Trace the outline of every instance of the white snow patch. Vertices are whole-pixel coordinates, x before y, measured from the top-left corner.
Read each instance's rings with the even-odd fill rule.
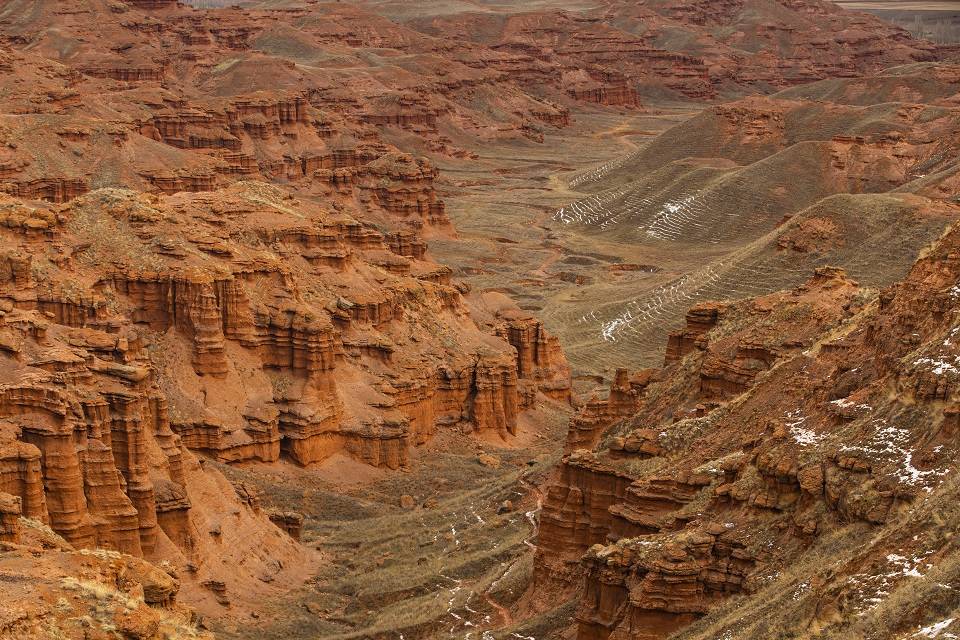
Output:
[[[931,493],[933,489],[931,485],[932,481],[949,473],[949,468],[938,468],[927,470],[920,470],[911,463],[915,451],[909,447],[910,434],[908,430],[889,425],[881,420],[875,420],[874,424],[881,425],[865,446],[845,446],[840,450],[862,452],[873,458],[885,458],[895,465],[893,476],[902,484],[922,488],[926,493]]]
[[[886,559],[892,570],[877,574],[863,573],[850,576],[846,582],[856,585],[855,591],[860,595],[862,600],[867,606],[859,611],[860,616],[880,605],[891,592],[895,585],[905,578],[911,578],[924,577],[920,569],[928,570],[932,568],[931,564],[924,562],[925,558],[933,551],[929,551],[909,558],[895,553],[887,554]]]
[[[935,375],[940,376],[947,374],[960,374],[960,368],[957,367],[960,365],[960,356],[954,356],[952,362],[948,360],[946,356],[941,355],[935,358],[927,357],[919,358],[913,362],[917,366],[926,368]]]
[[[803,416],[800,408],[784,414],[787,420],[786,424],[794,440],[799,444],[805,446],[814,446],[820,443],[825,437],[809,429],[802,426],[806,421],[808,417]]]
[[[809,581],[804,581],[798,585],[793,594],[792,593],[792,598],[794,601],[798,601],[804,593],[810,589]]]
[[[949,618],[922,628],[913,635],[913,637],[924,638],[936,638],[955,639],[959,637],[953,633],[945,632],[945,630],[954,622],[954,618]]]

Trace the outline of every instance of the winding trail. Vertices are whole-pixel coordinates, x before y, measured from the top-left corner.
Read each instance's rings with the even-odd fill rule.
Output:
[[[513,624],[513,619],[509,610],[497,602],[490,593],[498,584],[504,580],[517,563],[523,559],[521,555],[508,564],[500,576],[489,585],[482,594],[483,599],[497,612],[500,619],[499,627],[506,627]],[[532,494],[536,496],[537,504],[536,509],[525,512],[526,518],[531,522],[533,529],[532,533],[523,540],[524,544],[535,551],[538,547],[530,540],[538,535],[539,527],[537,516],[542,508],[543,494],[539,487],[530,483],[521,476],[518,480],[519,484],[526,490],[528,495]]]
[[[490,591],[501,581],[505,578],[513,567],[517,560],[513,560],[507,567],[500,577],[492,583],[482,594],[484,599],[497,613],[500,620],[499,627],[505,627],[513,624],[513,619],[509,610],[501,605],[490,595]]]
[[[542,492],[537,486],[530,483],[522,476],[519,479],[519,484],[523,487],[530,493],[534,494],[537,499],[537,505],[535,509],[525,512],[526,517],[532,525],[533,531],[531,535],[524,539],[523,543],[535,551],[538,546],[530,541],[537,536],[539,532],[539,522],[537,517],[541,511],[544,497]]]

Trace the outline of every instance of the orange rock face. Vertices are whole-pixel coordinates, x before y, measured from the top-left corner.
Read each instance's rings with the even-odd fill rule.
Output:
[[[219,463],[317,465],[339,454],[387,472],[409,468],[442,429],[511,447],[532,434],[523,412],[572,405],[571,370],[559,342],[538,318],[490,291],[473,293],[430,257],[429,240],[454,237],[437,165],[475,160],[483,143],[526,149],[571,125],[583,106],[605,117],[650,108],[647,98],[710,104],[706,111],[610,171],[639,173],[691,157],[719,159],[727,170],[781,154],[782,167],[816,168],[822,183],[797,197],[809,206],[832,193],[887,193],[916,220],[954,220],[957,72],[946,65],[916,72],[942,52],[896,28],[817,0],[687,2],[602,0],[586,10],[421,11],[387,20],[398,3],[279,3],[277,7],[199,10],[174,0],[21,0],[0,12],[0,574],[37,588],[3,590],[0,637],[85,637],[94,617],[106,633],[144,639],[207,636],[190,623],[183,601],[205,613],[249,609],[302,584],[322,558],[300,542],[305,517],[296,511],[265,509],[253,484],[230,484]],[[938,490],[960,427],[953,321],[959,240],[954,228],[923,256],[906,279],[873,297],[838,268],[822,267],[796,289],[742,300],[698,304],[669,338],[663,368],[616,372],[606,397],[590,397],[570,423],[563,458],[544,495],[530,599],[534,607],[576,596],[575,635],[584,640],[653,639],[686,629],[733,595],[753,595],[824,533],[896,523],[903,508]],[[769,250],[796,260],[853,243],[832,214],[823,210],[781,230]],[[855,617],[840,571],[820,581],[822,601]],[[902,224],[900,248],[921,245],[921,224]],[[905,80],[854,77],[897,64]],[[833,88],[798,86],[822,78],[851,80]],[[492,472],[502,459],[484,452],[476,460]],[[776,97],[713,102],[789,88]],[[506,625],[511,615],[483,593]]]
[[[577,638],[663,638],[695,622],[733,594],[756,595],[771,567],[784,568],[803,560],[806,550],[820,535],[838,535],[859,523],[881,528],[907,545],[910,536],[897,530],[896,514],[932,494],[952,489],[945,482],[955,412],[943,404],[953,402],[953,320],[943,313],[958,275],[953,266],[958,231],[955,225],[916,264],[905,280],[883,291],[874,305],[840,269],[819,269],[807,284],[789,292],[720,305],[704,304],[690,310],[686,328],[671,335],[666,367],[650,377],[641,391],[631,384],[633,406],[583,440],[584,427],[603,405],[588,404],[570,426],[571,442],[585,446],[564,458],[546,495],[539,538],[534,595],[578,590]],[[845,617],[860,607],[845,588],[847,575],[827,577],[823,592]],[[614,384],[610,403],[633,381],[623,371]],[[867,544],[858,554],[884,553]],[[915,338],[903,340],[906,327]]]
[[[515,73],[523,83],[539,87],[560,85],[571,97],[583,101],[625,107],[640,107],[639,86],[698,100],[715,98],[719,93],[791,86],[829,77],[848,77],[903,63],[936,59],[936,48],[913,41],[907,33],[864,14],[841,11],[833,3],[810,0],[795,2],[750,3],[738,0],[720,2],[702,1],[677,3],[664,0],[641,2],[608,0],[583,13],[543,10],[516,13],[506,18],[497,14],[459,14],[415,21],[411,24],[437,37],[455,34],[512,55],[492,62]]]
[[[42,312],[56,325],[70,328],[70,347],[120,354],[120,363],[147,357],[164,394],[148,406],[188,447],[225,461],[275,461],[283,453],[302,465],[316,462],[342,450],[372,464],[397,468],[406,465],[408,448],[427,441],[438,424],[464,423],[470,431],[493,431],[506,438],[514,432],[520,404],[520,382],[563,401],[569,400],[569,370],[557,343],[533,318],[507,317],[489,335],[471,320],[461,296],[419,252],[339,214],[300,202],[265,184],[248,183],[210,195],[146,196],[126,191],[97,191],[55,211],[41,207],[26,215],[56,218],[45,239],[30,240],[22,251],[41,250],[47,241],[62,246],[64,258],[49,280],[11,274],[10,298],[16,312]],[[134,385],[150,379],[150,369],[97,362],[95,369]],[[110,396],[109,411],[131,416],[111,420],[133,421],[142,410],[138,397]],[[113,265],[106,274],[87,270],[93,263]],[[124,445],[133,453],[144,446],[132,441]],[[417,331],[423,325],[434,327],[428,336]]]
[[[74,549],[109,549],[137,558],[170,562],[180,576],[186,600],[203,611],[242,610],[306,577],[317,558],[297,543],[303,518],[294,513],[266,514],[245,488],[235,489],[203,460],[314,463],[340,452],[372,465],[396,469],[408,466],[410,449],[428,442],[439,427],[512,439],[520,412],[538,397],[569,402],[569,369],[556,341],[532,318],[508,315],[488,326],[479,326],[446,270],[425,259],[422,244],[409,232],[382,233],[340,212],[298,200],[274,185],[244,181],[218,192],[158,195],[119,189],[100,189],[60,205],[2,196],[3,244],[0,297],[0,538],[17,543],[19,517],[46,524]],[[230,559],[250,556],[238,571]]]
[[[0,508],[5,528],[0,564],[7,575],[17,575],[20,581],[30,584],[30,588],[6,590],[2,606],[3,618],[2,634],[12,638],[42,638],[54,636],[69,638],[91,637],[105,633],[121,633],[126,636],[152,640],[186,635],[207,640],[212,640],[212,634],[197,629],[189,610],[176,601],[181,585],[172,568],[161,569],[139,558],[106,549],[76,549],[44,525],[34,520],[12,518],[14,535],[7,535],[8,517],[16,511],[15,499],[6,494],[0,494]]]
[[[7,343],[5,373],[0,389],[3,417],[0,456],[4,540],[19,541],[16,522],[20,516],[49,525],[70,547],[110,549],[132,556],[199,566],[199,575],[223,572],[212,545],[201,534],[204,521],[232,517],[244,528],[246,538],[235,540],[237,554],[259,547],[291,560],[308,561],[306,552],[275,538],[275,530],[263,514],[242,506],[230,493],[220,494],[227,482],[215,472],[206,472],[169,426],[166,400],[140,345],[131,334],[57,324],[52,312],[12,309],[4,313],[2,331]],[[255,591],[259,561],[231,577]]]
[[[512,441],[520,414],[541,399],[569,403],[570,372],[558,343],[535,318],[508,309],[494,317],[474,317],[465,289],[453,286],[449,269],[428,259],[426,238],[455,234],[435,187],[436,167],[386,141],[391,130],[414,134],[436,153],[467,156],[440,131],[453,123],[492,139],[541,138],[543,128],[569,125],[569,109],[515,87],[504,72],[476,63],[494,51],[464,44],[474,60],[453,63],[444,56],[452,46],[358,9],[339,7],[285,11],[198,11],[177,2],[75,0],[55,6],[41,1],[0,17],[0,192],[0,361],[0,538],[16,543],[20,516],[46,524],[75,549],[100,548],[175,565],[187,600],[205,612],[245,607],[305,579],[316,558],[297,543],[303,520],[292,512],[264,513],[250,487],[233,487],[203,461],[315,464],[339,452],[373,466],[398,469],[409,466],[411,449],[429,442],[440,428]],[[368,47],[410,56],[418,71],[364,62]],[[305,54],[338,57],[337,65],[307,64],[269,42],[308,42]],[[474,102],[478,90],[496,101],[492,112]],[[54,30],[74,44],[65,48],[47,36]]]

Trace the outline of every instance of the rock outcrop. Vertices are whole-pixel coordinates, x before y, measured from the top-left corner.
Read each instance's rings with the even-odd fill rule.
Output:
[[[820,268],[808,283],[792,291],[721,305],[699,305],[688,314],[688,327],[671,336],[665,369],[641,376],[647,383],[616,420],[599,421],[595,432],[583,427],[604,406],[591,402],[571,424],[571,443],[584,445],[565,457],[547,491],[538,543],[532,601],[561,592],[578,594],[577,638],[665,638],[707,615],[734,593],[755,596],[764,585],[780,579],[778,570],[817,556],[820,543],[858,537],[863,527],[911,546],[897,514],[951,488],[948,435],[953,414],[943,406],[952,402],[953,318],[948,312],[959,273],[953,260],[960,232],[955,225],[916,264],[906,279],[872,298],[836,268]],[[828,626],[847,626],[868,603],[848,594]],[[621,371],[610,397],[623,397],[633,380]],[[816,578],[839,588],[849,577],[841,571]],[[877,553],[872,542],[855,553]]]
[[[97,191],[56,209],[7,202],[26,219],[49,220],[45,237],[26,242],[22,253],[11,257],[7,296],[14,314],[38,314],[69,337],[46,371],[68,370],[79,379],[89,378],[88,369],[126,384],[158,388],[143,394],[115,391],[83,411],[92,439],[121,430],[129,436],[112,436],[113,459],[122,445],[120,463],[137,512],[153,511],[155,498],[133,470],[144,447],[142,419],[167,443],[176,434],[187,448],[224,461],[276,461],[283,455],[303,465],[318,462],[341,450],[373,465],[397,468],[407,465],[409,447],[429,441],[438,424],[462,424],[466,431],[497,433],[506,439],[515,432],[518,412],[539,393],[569,402],[569,369],[558,344],[534,318],[506,315],[487,331],[473,323],[461,295],[404,236],[387,237],[344,216],[291,197],[262,183],[246,183],[211,195],[148,196],[129,191]],[[15,387],[8,391],[8,406],[51,406],[49,424],[16,436],[17,441],[48,450],[59,437],[65,445],[76,428],[65,398],[40,389]],[[65,520],[54,527],[74,543],[93,542],[94,531],[76,519],[80,510],[63,497]],[[25,273],[19,265],[50,242],[64,258],[45,274]],[[64,484],[75,485],[81,461],[63,462]],[[153,545],[147,530],[156,523],[141,523],[141,544]],[[106,461],[111,452],[97,450],[87,465]],[[169,488],[166,507],[176,512],[177,491]],[[179,456],[176,444],[163,444],[165,453]],[[135,553],[140,549],[131,541],[117,546]],[[28,510],[37,501],[23,491]]]
[[[234,487],[214,468],[220,463],[321,463],[337,453],[388,470],[407,468],[413,448],[429,443],[440,428],[509,444],[521,428],[520,414],[543,402],[570,403],[570,372],[558,342],[529,314],[477,319],[450,269],[429,259],[427,239],[455,235],[436,185],[438,170],[422,153],[468,157],[446,134],[459,123],[491,140],[541,139],[545,128],[569,125],[569,107],[520,89],[504,72],[444,56],[451,46],[356,7],[307,7],[280,11],[231,8],[201,11],[179,2],[70,0],[60,3],[30,2],[12,12],[0,11],[0,482],[0,543],[20,544],[22,519],[46,525],[70,549],[96,549],[166,565],[180,578],[179,594],[206,616],[239,616],[308,576],[318,557],[298,543],[304,518],[291,510],[265,510],[249,485]],[[463,43],[479,61],[493,50]]]
[[[155,562],[166,561],[179,574],[186,600],[204,612],[243,611],[307,576],[316,558],[297,543],[304,520],[297,513],[265,513],[249,491],[236,491],[205,459],[236,462],[289,460],[307,466],[341,452],[368,464],[396,469],[410,465],[410,449],[430,441],[439,428],[511,440],[518,430],[518,416],[536,400],[569,402],[569,369],[556,340],[529,316],[504,316],[495,323],[479,325],[446,271],[428,260],[411,234],[384,234],[341,213],[298,200],[273,185],[246,181],[217,192],[167,196],[116,189],[97,190],[61,204],[2,197],[4,250],[0,266],[0,540],[15,544],[21,537],[18,518],[44,523],[74,549],[105,549]],[[240,566],[230,560],[250,556]]]
[[[181,586],[176,576],[136,557],[105,549],[76,549],[39,521],[14,516],[8,521],[12,499],[7,494],[0,504],[4,525],[11,524],[17,528],[16,540],[4,539],[0,565],[5,575],[16,576],[19,583],[31,588],[7,589],[1,608],[3,614],[0,632],[4,637],[32,639],[55,637],[72,638],[106,636],[119,633],[126,637],[153,640],[174,637],[192,637],[212,640],[212,634],[198,629],[193,614],[175,600]]]
[[[539,319],[488,292],[473,293],[430,257],[427,240],[454,238],[436,165],[477,160],[481,144],[529,150],[586,111],[605,117],[651,107],[649,98],[698,103],[935,59],[942,51],[865,15],[847,14],[819,0],[688,2],[602,0],[589,8],[432,13],[431,3],[408,3],[404,23],[380,16],[398,3],[281,3],[282,7],[196,9],[176,0],[25,0],[0,9],[0,543],[5,590],[0,634],[15,637],[203,637],[180,604],[237,619],[310,576],[318,556],[298,542],[315,531],[299,512],[265,507],[253,484],[228,482],[219,465],[291,462],[305,467],[344,457],[393,471],[414,465],[414,451],[445,430],[508,446],[539,435],[522,414],[572,404],[570,370],[559,343]],[[887,529],[905,507],[941,490],[959,426],[951,316],[957,278],[955,229],[930,250],[906,281],[874,296],[837,269],[819,269],[808,283],[780,294],[696,306],[669,340],[663,368],[616,372],[606,398],[592,397],[570,424],[565,455],[545,495],[534,569],[533,605],[576,594],[576,635],[591,640],[664,637],[705,619],[730,595],[752,595],[820,540]],[[791,264],[857,240],[881,255],[925,245],[930,229],[956,217],[952,154],[957,145],[953,95],[913,81],[910,95],[935,95],[936,108],[905,104],[811,103],[790,94],[714,106],[664,139],[653,140],[609,176],[701,158],[700,171],[724,178],[773,157],[792,173],[820,178],[760,195],[797,204],[763,249]],[[812,209],[827,194],[892,192],[882,204],[903,215],[884,244],[845,235],[839,199]],[[856,614],[845,572],[817,577],[824,606]],[[667,242],[685,201],[665,203],[644,231]],[[772,211],[743,206],[751,220],[726,225],[725,234],[766,228]],[[512,465],[511,456],[476,455],[485,472]],[[816,633],[836,622],[826,613],[807,627]],[[903,530],[899,548],[920,552]],[[417,508],[412,494],[402,494],[403,510]],[[510,619],[486,591],[485,602]],[[506,516],[515,506],[497,495]]]
[[[171,428],[167,400],[149,357],[150,342],[131,325],[124,326],[98,310],[97,294],[57,289],[57,295],[68,296],[56,310],[42,311],[51,298],[35,274],[16,285],[4,284],[0,330],[4,343],[4,371],[0,381],[0,527],[4,541],[18,543],[23,535],[17,519],[27,517],[34,526],[49,527],[69,549],[97,550],[156,561],[163,559],[183,571],[189,564],[198,578],[230,575],[229,580],[248,591],[253,598],[271,593],[257,578],[271,556],[302,565],[300,569],[283,572],[290,576],[312,562],[309,552],[283,540],[264,514],[243,505],[231,492],[223,492],[228,483],[218,472],[205,469]],[[234,553],[245,554],[257,549],[260,554],[238,571],[223,567],[217,544],[205,538],[204,522],[229,519],[237,524],[230,538]],[[156,600],[147,586],[145,602],[164,604],[173,597]],[[189,592],[198,588],[191,576],[183,586]],[[143,561],[141,571],[156,571]]]
[[[907,32],[867,15],[843,11],[831,3],[817,0],[759,3],[698,1],[679,4],[665,0],[638,3],[621,0],[608,0],[581,12],[539,9],[503,16],[492,13],[441,15],[413,20],[411,24],[436,37],[453,35],[489,46],[507,55],[488,62],[510,72],[525,86],[560,88],[578,101],[630,108],[641,107],[640,92],[666,93],[693,100],[711,100],[724,92],[763,91],[797,85],[824,78],[849,77],[900,64],[937,59],[938,52],[933,45],[913,40]]]

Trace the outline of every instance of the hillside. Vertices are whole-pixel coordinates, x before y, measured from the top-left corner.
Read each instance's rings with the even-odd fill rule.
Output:
[[[910,231],[918,218],[892,216],[874,227],[877,214],[911,193],[943,201],[934,207],[948,218],[957,214],[950,193],[957,168],[955,160],[957,112],[953,102],[953,65],[918,64],[848,80],[833,79],[789,89],[769,97],[747,99],[712,107],[664,132],[633,153],[571,179],[577,190],[593,192],[558,209],[552,219],[553,228],[572,230],[574,237],[606,247],[629,246],[641,266],[621,273],[616,262],[606,267],[618,275],[582,288],[560,315],[544,314],[548,325],[558,329],[572,358],[591,357],[597,364],[615,354],[619,362],[650,365],[662,356],[665,335],[676,326],[690,304],[707,299],[756,295],[800,284],[814,265],[841,265],[866,286],[881,287],[900,275],[888,267],[905,268],[905,259],[939,235],[944,219],[930,218],[926,231]],[[595,266],[587,263],[569,269],[591,276]],[[598,351],[593,345],[599,336],[606,344]],[[773,254],[761,259],[757,251]]]
[[[664,368],[619,376],[611,391],[606,420],[575,419],[568,443],[575,450],[564,459],[545,500],[532,596],[538,607],[580,586],[575,619],[577,638],[794,638],[949,637],[959,602],[954,593],[955,548],[943,534],[955,526],[953,427],[954,321],[956,230],[955,225],[924,252],[906,277],[876,294],[859,286],[842,269],[822,268],[803,285],[780,293],[728,303],[699,305],[688,312],[686,328],[670,335]]]
[[[816,0],[585,2],[214,0],[10,0],[0,5],[0,587],[0,637],[85,640],[358,638],[500,640],[772,637],[904,638],[952,629],[951,545],[940,540],[951,528],[954,274],[959,75],[945,48],[871,16]]]

